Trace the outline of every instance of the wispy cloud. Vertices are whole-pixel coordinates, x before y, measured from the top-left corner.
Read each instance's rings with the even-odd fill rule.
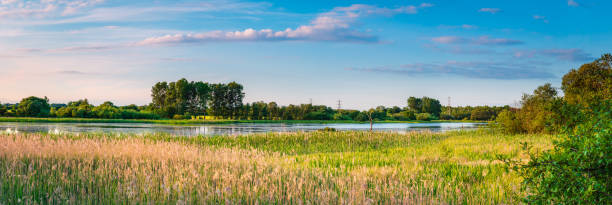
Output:
[[[572,0],[568,0],[567,2],[568,6],[577,7],[579,6],[579,3],[575,2],[577,1]]]
[[[441,25],[437,27],[440,29],[466,29],[464,30],[478,29],[479,27],[475,25],[465,24],[461,24],[463,25]]]
[[[63,71],[59,71],[55,72],[55,74],[68,75],[89,75],[90,73],[80,71],[72,70],[61,70]]]
[[[534,14],[533,19],[538,20],[539,20],[545,23],[549,23],[549,21],[546,16],[536,15],[535,16]]]
[[[522,44],[525,42],[518,40],[502,38],[491,38],[487,36],[483,36],[476,38],[468,38],[456,36],[441,36],[439,37],[435,37],[430,40],[434,42],[442,44],[470,44],[479,45],[498,46],[517,45]]]
[[[307,25],[303,25],[294,29],[290,28],[283,30],[262,29],[258,30],[250,28],[239,31],[223,31],[219,30],[201,33],[189,34],[175,34],[148,38],[138,43],[138,45],[150,45],[171,44],[190,43],[213,42],[244,41],[328,41],[351,42],[379,42],[378,37],[358,30],[354,28],[357,21],[361,18],[374,15],[381,16],[391,16],[399,14],[416,14],[420,9],[434,6],[431,4],[424,3],[417,6],[405,6],[394,8],[384,8],[361,4],[357,4],[346,7],[336,7],[331,11],[320,14]]]
[[[20,18],[32,18],[30,17],[39,18],[53,16],[63,16],[72,15],[81,12],[82,9],[91,7],[104,2],[104,0],[64,0],[60,1],[46,0],[36,0],[24,2],[15,0],[2,0],[0,3],[0,17],[5,19]]]
[[[499,8],[482,8],[477,11],[481,12],[485,12],[488,13],[495,14],[501,11]]]
[[[495,62],[464,62],[451,61],[444,63],[424,63],[408,64],[397,66],[388,66],[365,68],[348,68],[345,70],[355,71],[398,74],[414,76],[427,76],[450,75],[472,78],[487,79],[513,80],[522,79],[546,79],[555,78],[556,76],[550,72],[547,71],[529,64],[517,63]]]
[[[585,62],[593,60],[595,58],[591,54],[587,53],[583,50],[574,48],[575,49],[548,49],[536,50],[518,51],[514,53],[514,58],[533,58],[539,56],[551,57],[558,60],[578,62]]]

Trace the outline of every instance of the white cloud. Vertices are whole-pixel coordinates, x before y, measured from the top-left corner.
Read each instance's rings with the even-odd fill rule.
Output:
[[[493,14],[495,14],[501,11],[499,8],[483,8],[479,9],[479,12],[485,12]]]
[[[534,14],[533,19],[538,20],[539,20],[545,23],[549,23],[549,22],[546,16],[536,15],[535,16]]]
[[[257,30],[250,28],[240,31],[214,31],[192,34],[178,34],[147,38],[136,45],[152,45],[202,42],[237,41],[286,41],[291,40],[314,41],[333,41],[356,42],[379,42],[377,37],[354,29],[353,27],[356,21],[360,18],[373,15],[390,16],[401,14],[415,14],[420,9],[434,6],[431,4],[424,3],[417,6],[405,6],[394,8],[384,8],[361,4],[356,4],[346,7],[336,7],[331,11],[320,14],[307,25],[303,25],[294,29],[290,28],[283,30],[279,30],[265,29]]]

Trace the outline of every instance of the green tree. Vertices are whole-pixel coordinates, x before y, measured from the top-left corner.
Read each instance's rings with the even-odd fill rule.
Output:
[[[421,112],[421,99],[419,98],[413,97],[409,97],[407,101],[408,107],[411,110],[415,112]]]
[[[439,116],[441,112],[441,104],[439,101],[439,100],[427,97],[423,97],[421,100],[421,112],[425,113],[429,113],[433,115],[435,117],[439,117]]]
[[[585,106],[597,101],[612,99],[612,71],[611,67],[612,61],[612,54],[605,54],[600,58],[591,63],[584,64],[578,69],[573,69],[563,77],[562,86],[565,96],[564,97],[567,102],[573,104],[581,104]]]
[[[40,98],[32,96],[27,98],[22,99],[18,105],[17,112],[18,116],[37,117],[48,117],[50,113],[50,108],[48,97]]]

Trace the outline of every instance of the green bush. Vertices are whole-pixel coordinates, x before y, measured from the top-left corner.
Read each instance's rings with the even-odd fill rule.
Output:
[[[520,121],[517,119],[516,114],[517,116],[516,111],[509,110],[505,110],[501,112],[500,112],[497,117],[495,121],[497,122],[496,127],[503,131],[505,133],[522,133],[526,131],[522,128]]]
[[[612,201],[612,182],[612,166],[612,131],[612,104],[609,100],[578,114],[583,118],[589,120],[576,126],[565,134],[560,141],[555,142],[554,149],[540,153],[530,153],[530,162],[516,167],[525,178],[524,186],[529,193],[527,202],[533,204],[605,204]]]
[[[416,114],[416,120],[425,121],[429,121],[434,119],[432,115],[429,113],[420,113]]]

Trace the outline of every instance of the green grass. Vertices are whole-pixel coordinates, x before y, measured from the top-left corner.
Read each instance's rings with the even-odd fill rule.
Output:
[[[400,203],[453,204],[517,204],[525,194],[520,188],[521,177],[507,170],[495,157],[501,154],[517,159],[528,158],[520,151],[520,142],[526,142],[538,149],[550,149],[553,137],[548,135],[505,135],[483,129],[474,131],[456,131],[440,133],[416,132],[402,134],[387,132],[324,132],[266,133],[241,136],[193,137],[175,137],[167,135],[149,135],[145,136],[85,134],[75,135],[46,135],[36,134],[14,135],[0,135],[0,163],[0,204],[27,203],[66,203],[79,204],[102,203],[108,204],[127,203],[260,203],[268,204],[331,203],[367,203],[396,204]]]

